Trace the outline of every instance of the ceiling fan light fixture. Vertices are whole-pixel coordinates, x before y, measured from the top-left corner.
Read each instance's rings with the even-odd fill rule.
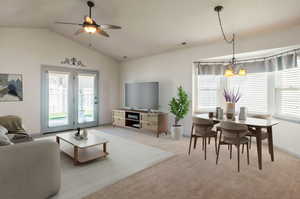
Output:
[[[90,26],[88,25],[84,27],[84,30],[88,33],[95,33],[97,30],[98,29],[94,26]]]
[[[80,29],[75,32],[74,35],[76,36],[82,33],[86,33],[93,34],[95,33],[102,36],[109,37],[109,35],[106,31],[106,30],[111,29],[121,29],[121,27],[119,26],[107,24],[97,24],[97,22],[92,17],[92,9],[95,5],[96,4],[92,1],[87,1],[87,6],[89,7],[89,11],[88,15],[85,16],[84,19],[83,23],[64,22],[56,22],[54,23],[60,24],[64,24],[80,26]]]

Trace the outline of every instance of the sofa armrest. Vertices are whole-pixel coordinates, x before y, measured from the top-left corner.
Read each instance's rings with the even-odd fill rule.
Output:
[[[49,140],[42,140],[40,141],[36,141],[1,147],[0,150],[0,188],[1,198],[19,199],[23,198],[37,199],[46,198],[57,193],[60,187],[61,175],[60,154],[58,144]]]

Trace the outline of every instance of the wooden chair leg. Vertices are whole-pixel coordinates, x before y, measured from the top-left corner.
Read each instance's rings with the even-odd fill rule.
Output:
[[[219,138],[218,147],[217,151],[216,164],[218,164],[218,161],[220,150],[221,137],[222,133]]]
[[[197,138],[199,137],[195,136],[194,137],[194,147],[192,148],[196,149],[197,142]]]
[[[203,136],[204,146],[204,158],[206,161],[207,154],[207,150],[206,152],[207,148],[207,144],[206,139],[208,138],[204,137]]]
[[[202,137],[202,152],[204,149],[204,137]]]
[[[189,147],[188,155],[190,155],[192,142],[193,136],[191,134],[190,138]]]
[[[238,143],[237,148],[237,152],[238,166],[238,172],[240,172],[240,146]]]
[[[250,164],[249,151],[249,143],[245,144],[247,145],[247,160],[248,166]]]
[[[217,136],[214,137],[215,143],[215,152],[217,155]]]
[[[244,145],[246,144],[243,144],[242,147],[242,155],[244,152]]]
[[[229,145],[230,149],[230,161],[232,158],[232,145]]]
[[[249,149],[251,149],[252,140],[252,136],[250,136],[250,140],[249,144],[250,142]]]
[[[194,125],[192,125],[190,138],[189,147],[188,155],[190,155],[192,142],[193,136]]]
[[[210,144],[211,137],[209,137],[208,140],[208,144]]]

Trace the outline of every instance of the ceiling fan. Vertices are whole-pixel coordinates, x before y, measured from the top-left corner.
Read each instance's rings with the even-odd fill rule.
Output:
[[[77,25],[82,27],[73,34],[78,35],[81,33],[85,33],[84,32],[92,34],[96,33],[106,37],[109,37],[108,33],[104,30],[111,29],[121,29],[121,27],[119,26],[107,24],[97,24],[95,20],[92,17],[92,8],[96,5],[91,1],[87,1],[87,4],[89,8],[89,15],[84,17],[84,21],[83,23],[79,23],[61,22],[56,22],[54,23],[60,24],[73,25]]]

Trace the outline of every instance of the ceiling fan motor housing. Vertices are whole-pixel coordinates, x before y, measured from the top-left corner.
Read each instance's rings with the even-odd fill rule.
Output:
[[[87,1],[87,5],[90,7],[94,7],[95,6],[94,2],[91,1]]]
[[[217,12],[223,11],[222,10],[224,7],[220,5],[217,6],[213,9]]]

